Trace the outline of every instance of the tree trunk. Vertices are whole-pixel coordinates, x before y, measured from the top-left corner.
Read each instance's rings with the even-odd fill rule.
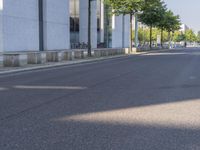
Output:
[[[170,32],[168,32],[168,42],[169,44],[168,45],[170,49],[171,43]]]
[[[152,49],[152,26],[150,26],[150,49]]]
[[[161,29],[161,46],[163,49],[163,29]]]

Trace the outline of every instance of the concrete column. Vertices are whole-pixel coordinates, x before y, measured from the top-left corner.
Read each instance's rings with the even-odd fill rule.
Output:
[[[80,32],[79,36],[80,42],[83,42],[88,43],[88,0],[80,0],[80,7],[79,5],[80,11]],[[97,46],[97,13],[96,11],[97,7],[97,3],[96,1],[92,1],[91,4],[91,44],[92,48],[96,48]]]
[[[39,42],[38,23],[39,25],[38,18],[38,1],[36,0],[0,0],[0,52],[5,51],[3,52],[12,51],[31,51],[35,50],[38,51],[39,49]]]
[[[101,24],[100,29],[100,42],[103,43],[104,41],[104,1],[102,0],[100,0],[100,5],[101,9],[100,7],[101,11],[101,12],[100,24],[101,22],[100,26]]]
[[[130,44],[129,43],[131,38],[130,37],[130,15],[125,15],[124,18],[124,33],[123,31],[124,35],[124,47],[127,48],[128,48]]]
[[[3,52],[3,0],[0,0],[0,53]]]
[[[112,20],[112,47],[114,48],[118,48],[122,47],[122,42],[123,32],[122,28],[123,28],[122,24],[123,20],[122,19],[123,15],[117,16],[113,15]]]
[[[56,50],[69,49],[70,47],[70,33],[69,6],[69,0],[44,0],[44,6],[43,4],[44,10],[44,49],[47,50]]]
[[[130,36],[129,32],[130,34],[130,22],[129,24],[130,19],[129,15],[122,16],[124,15],[117,16],[113,15],[112,20],[112,47],[115,48],[129,47]]]

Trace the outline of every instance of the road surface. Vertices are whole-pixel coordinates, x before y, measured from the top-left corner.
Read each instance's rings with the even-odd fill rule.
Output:
[[[34,71],[3,75],[0,76],[0,149],[3,150],[200,150],[200,49],[186,49],[182,50],[171,50],[163,52],[151,53],[141,55],[124,57],[94,62]]]

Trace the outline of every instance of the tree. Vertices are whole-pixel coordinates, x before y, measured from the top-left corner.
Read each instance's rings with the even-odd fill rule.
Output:
[[[145,41],[149,41],[147,36],[148,34],[148,30],[147,29],[139,28],[138,31],[138,38],[139,42],[141,45],[145,43]],[[135,30],[133,30],[132,33],[132,39],[134,42],[135,38]]]
[[[191,30],[187,30],[185,34],[186,40],[186,41],[190,42],[194,42],[197,41],[197,38],[194,32],[192,31],[194,30],[189,29]]]
[[[163,7],[162,14],[164,14],[160,17],[162,17],[160,21],[157,23],[157,27],[161,30],[161,47],[163,47],[164,36],[163,38],[164,35],[163,35],[166,28],[167,20],[166,16],[167,10],[167,8],[165,4],[163,2]]]
[[[172,11],[170,10],[168,10],[165,14],[165,29],[168,33],[168,37],[169,45],[170,47],[171,41],[171,32],[173,37],[174,33],[174,32],[180,29],[180,25],[181,25],[180,21],[180,17],[178,15],[174,15]]]
[[[112,7],[113,11],[114,14],[117,15],[125,15],[129,14],[130,16],[130,38],[131,36],[130,45],[130,49],[132,52],[132,38],[133,40],[132,31],[133,31],[132,28],[132,20],[134,13],[139,12],[141,9],[144,3],[144,0],[105,0],[106,3]]]
[[[160,0],[146,0],[144,5],[142,9],[142,13],[143,12],[140,16],[139,14],[139,20],[146,25],[150,27],[150,49],[152,46],[152,30],[154,26],[155,28],[162,19],[163,19],[163,15],[165,11],[166,7],[165,8],[164,2],[163,2]]]
[[[174,42],[178,42],[185,41],[185,36],[182,32],[178,31],[175,31],[174,33],[173,40]]]
[[[200,43],[200,31],[198,31],[197,36],[197,42]]]

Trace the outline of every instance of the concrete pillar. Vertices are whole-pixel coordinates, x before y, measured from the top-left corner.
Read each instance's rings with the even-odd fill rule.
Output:
[[[79,36],[80,42],[83,42],[88,43],[88,0],[80,0],[80,7],[79,5],[80,11],[80,32]],[[96,11],[97,7],[97,3],[96,1],[92,1],[91,4],[91,44],[92,48],[96,48],[97,46],[97,13]]]
[[[130,15],[125,15],[124,18],[124,30],[123,28],[124,32],[123,31],[124,35],[123,38],[124,36],[124,48],[128,48],[130,44],[129,45],[130,42],[130,38],[131,40],[130,35]]]
[[[44,24],[44,49],[47,50],[56,50],[69,49],[70,47],[70,33],[69,6],[69,0],[44,0]]]
[[[3,0],[0,0],[0,53],[3,52]]]
[[[0,52],[15,51],[34,51],[32,50],[38,51],[39,49],[39,45],[38,40],[39,42],[38,23],[39,25],[38,18],[38,1],[36,0],[0,0]]]
[[[122,17],[124,16],[120,15],[120,16],[113,15],[112,20],[112,47],[115,48],[122,47],[122,39],[123,35],[122,24]]]
[[[130,25],[129,21],[130,19],[129,15],[122,16],[124,15],[117,16],[113,15],[112,20],[112,47],[114,48],[118,48],[127,47],[129,46],[130,36]]]
[[[100,23],[100,42],[103,43],[104,41],[104,4],[103,0],[100,0],[100,7],[101,11],[100,14],[101,12]]]

